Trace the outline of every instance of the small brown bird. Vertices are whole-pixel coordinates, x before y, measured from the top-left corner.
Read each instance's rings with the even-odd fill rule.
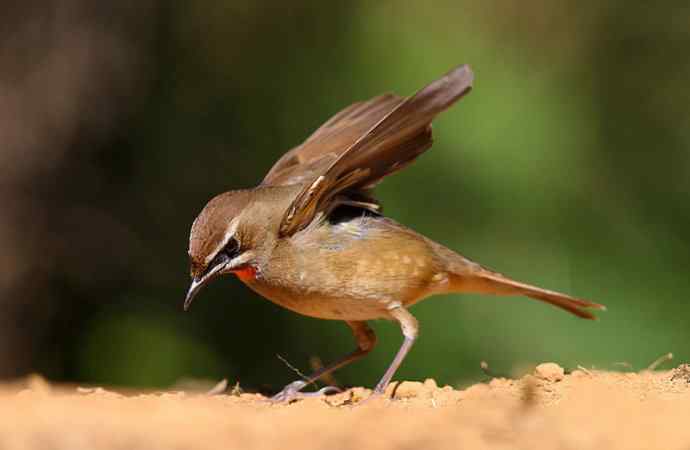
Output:
[[[185,311],[202,287],[221,275],[234,273],[249,287],[276,304],[301,314],[322,319],[343,320],[351,329],[358,345],[354,351],[303,380],[288,384],[273,400],[288,401],[301,396],[321,394],[333,388],[325,388],[315,393],[299,393],[302,388],[323,376],[369,353],[376,343],[376,337],[366,320],[389,319],[400,323],[404,340],[396,356],[374,390],[374,394],[382,394],[418,336],[418,322],[407,309],[430,295],[452,293],[476,293],[500,295],[523,295],[555,305],[583,318],[595,318],[586,308],[605,309],[602,305],[515,281],[482,266],[382,215],[371,189],[385,177],[404,168],[432,145],[431,121],[471,90],[473,79],[472,70],[466,65],[456,68],[408,98],[387,94],[349,106],[332,117],[300,145],[286,153],[270,170],[260,185],[252,189],[231,191],[218,195],[207,204],[191,226],[189,250],[192,282],[184,303]]]

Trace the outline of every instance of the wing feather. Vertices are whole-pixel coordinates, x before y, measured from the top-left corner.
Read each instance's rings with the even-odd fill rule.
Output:
[[[336,114],[320,127],[301,144],[284,154],[274,165],[265,177],[262,184],[267,185],[286,185],[313,181],[320,175],[363,134],[401,103],[405,99],[391,94],[385,94],[363,102],[354,103]]]
[[[454,69],[408,98],[402,98],[389,93],[365,102],[356,103],[339,112],[313,133],[303,144],[287,153],[278,161],[264,179],[263,184],[278,185],[304,183],[304,186],[284,215],[280,229],[281,236],[291,235],[307,226],[319,213],[328,211],[336,196],[349,193],[355,195],[371,188],[386,176],[407,166],[432,145],[431,123],[435,117],[471,90],[474,75],[469,66],[464,65]]]

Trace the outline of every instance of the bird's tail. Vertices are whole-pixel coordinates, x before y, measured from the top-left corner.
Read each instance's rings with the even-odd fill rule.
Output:
[[[579,317],[587,319],[596,319],[596,316],[585,308],[607,310],[604,305],[573,297],[557,292],[548,290],[513,280],[502,275],[488,270],[483,269],[469,274],[451,276],[451,291],[459,292],[501,295],[522,295],[548,303],[563,309]]]

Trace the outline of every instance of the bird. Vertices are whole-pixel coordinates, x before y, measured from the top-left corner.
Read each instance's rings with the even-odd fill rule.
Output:
[[[234,274],[252,290],[279,306],[305,316],[346,322],[357,344],[353,351],[301,380],[289,384],[270,399],[282,403],[339,390],[331,385],[316,392],[303,392],[304,388],[329,373],[365,356],[374,348],[377,338],[368,321],[385,318],[398,323],[403,336],[402,344],[372,393],[372,398],[382,395],[419,335],[418,321],[409,311],[414,304],[435,294],[470,293],[530,297],[563,309],[581,318],[595,319],[590,309],[605,310],[603,305],[517,281],[485,267],[385,216],[373,190],[384,178],[407,167],[432,146],[432,120],[471,91],[475,75],[469,65],[460,65],[407,98],[388,93],[349,106],[336,113],[302,143],[285,153],[271,168],[257,187],[233,190],[214,196],[203,208],[190,227],[189,250],[191,283],[184,301],[185,311],[202,288],[221,276]]]

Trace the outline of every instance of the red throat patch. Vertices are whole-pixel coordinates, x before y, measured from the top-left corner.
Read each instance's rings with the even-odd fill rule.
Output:
[[[234,272],[238,278],[242,280],[243,281],[251,281],[255,279],[256,277],[256,269],[251,266],[247,266],[242,268],[235,271]]]

